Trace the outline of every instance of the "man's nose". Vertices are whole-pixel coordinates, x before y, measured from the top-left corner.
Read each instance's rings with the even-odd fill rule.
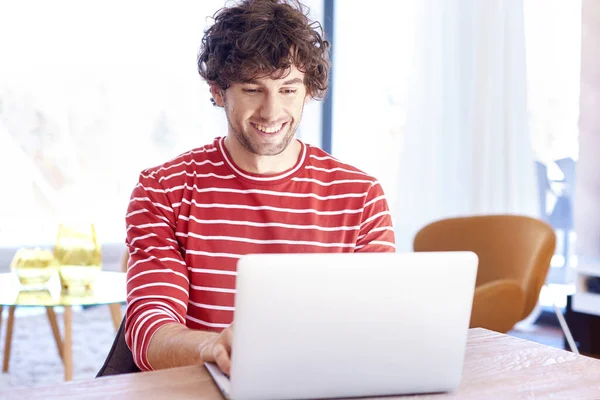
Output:
[[[276,120],[279,116],[280,111],[281,107],[280,101],[276,95],[271,94],[267,94],[264,98],[261,107],[260,112],[260,116],[267,121],[272,121]]]

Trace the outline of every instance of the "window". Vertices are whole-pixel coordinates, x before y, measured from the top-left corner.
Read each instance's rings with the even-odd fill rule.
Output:
[[[581,0],[524,0],[524,6],[528,95],[530,123],[530,129],[534,150],[538,159],[548,163],[566,157],[577,159],[578,151],[578,126],[581,46]]]
[[[366,17],[369,6],[364,1],[336,1],[335,15],[334,50],[333,112],[332,153],[341,160],[357,167],[376,177],[381,183],[392,211],[398,192],[397,176],[398,158],[402,148],[402,135],[406,118],[409,74],[413,59],[412,54],[414,31],[414,2],[406,0],[381,4],[373,18]]]
[[[227,126],[223,111],[210,105],[208,88],[196,71],[196,56],[204,29],[210,22],[209,16],[224,5],[224,0],[207,0],[192,2],[136,2],[72,1],[58,0],[50,2],[17,1],[3,4],[0,20],[0,166],[6,190],[0,198],[0,240],[1,246],[42,245],[54,243],[58,223],[73,219],[95,221],[101,242],[124,242],[124,213],[139,172],[226,134]],[[311,143],[320,144],[320,102],[313,102],[306,107],[299,137]],[[313,18],[322,17],[322,0],[308,1]]]
[[[578,132],[581,43],[581,14],[582,6],[580,0],[524,0],[524,7],[529,115],[529,126],[534,151],[539,164],[540,205],[542,217],[557,229],[557,249],[548,278],[550,283],[564,283],[573,280],[572,269],[563,267],[576,267],[577,258],[573,253],[575,237],[573,226],[573,207],[575,188],[575,167],[578,156]]]

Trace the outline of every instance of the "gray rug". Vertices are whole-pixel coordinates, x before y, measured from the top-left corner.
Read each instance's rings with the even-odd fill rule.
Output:
[[[33,387],[60,383],[64,381],[64,369],[53,338],[50,326],[43,308],[28,309],[24,308],[17,308],[13,333],[11,356],[8,373],[0,373],[0,399],[2,391],[10,390],[17,387]],[[96,306],[85,310],[75,307],[73,314],[73,362],[74,366],[73,381],[94,378],[102,365],[115,337],[115,332],[108,306]],[[2,359],[4,355],[4,348],[6,329],[7,308],[4,308],[1,330],[0,354]],[[63,326],[62,311],[56,308],[58,323],[62,333]]]

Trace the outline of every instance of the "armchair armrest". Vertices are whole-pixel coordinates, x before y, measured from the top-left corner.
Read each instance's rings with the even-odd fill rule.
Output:
[[[470,328],[480,327],[503,333],[509,331],[515,324],[521,320],[525,302],[525,294],[519,283],[513,280],[505,279],[490,282],[480,285],[475,288],[470,324]]]

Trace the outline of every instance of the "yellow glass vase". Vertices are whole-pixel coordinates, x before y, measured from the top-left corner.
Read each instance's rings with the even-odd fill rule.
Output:
[[[83,224],[79,225],[67,224],[59,224],[58,234],[54,250],[54,255],[58,263],[58,268],[59,276],[62,288],[69,291],[76,290],[88,290],[92,288],[94,280],[102,268],[102,264],[101,247],[97,239],[96,230],[94,224]]]
[[[44,288],[50,278],[56,272],[56,261],[51,251],[49,250],[37,248],[21,248],[16,253],[13,258],[10,266],[12,271],[16,274],[24,290],[34,290]]]

